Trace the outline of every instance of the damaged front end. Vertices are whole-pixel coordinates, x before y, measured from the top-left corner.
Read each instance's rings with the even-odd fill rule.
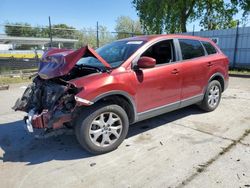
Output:
[[[44,53],[40,63],[38,73],[31,83],[27,88],[21,98],[17,100],[13,109],[29,113],[24,118],[26,125],[26,127],[29,132],[33,132],[33,128],[42,129],[48,132],[64,127],[70,128],[73,126],[72,122],[75,111],[79,103],[75,99],[76,94],[80,92],[83,88],[83,86],[75,86],[70,80],[96,73],[101,73],[111,68],[109,64],[103,59],[92,49],[87,46],[75,51],[62,49],[53,49]],[[92,56],[102,63],[105,68],[104,70],[93,67],[86,67],[81,65],[77,65],[77,62],[82,58]]]
[[[29,114],[24,118],[28,132],[33,132],[33,128],[48,130],[52,130],[60,128],[64,126],[70,126],[72,118],[72,114],[76,107],[76,102],[74,97],[80,90],[71,84],[59,79],[44,80],[37,76],[33,81],[33,82],[25,91],[21,99],[17,99],[15,106],[12,108],[15,110],[24,111]]]

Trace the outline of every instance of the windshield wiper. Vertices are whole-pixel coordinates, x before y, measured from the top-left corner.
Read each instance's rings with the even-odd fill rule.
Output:
[[[99,72],[104,70],[105,67],[104,66],[102,70],[100,67],[99,67],[88,65],[80,64],[82,65],[76,65],[78,66],[89,69],[93,69],[91,70],[95,69],[93,70],[98,70]]]

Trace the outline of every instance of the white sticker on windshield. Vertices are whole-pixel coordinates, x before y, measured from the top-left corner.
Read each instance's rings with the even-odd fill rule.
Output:
[[[142,41],[130,41],[125,44],[142,44],[144,42]]]

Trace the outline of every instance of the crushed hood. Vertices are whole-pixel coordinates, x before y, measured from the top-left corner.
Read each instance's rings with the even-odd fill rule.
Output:
[[[95,50],[87,46],[85,46],[75,51],[66,49],[51,49],[47,51],[43,54],[42,58],[39,64],[38,74],[41,78],[45,79],[49,79],[65,75],[69,73],[69,72],[75,65],[78,61],[80,59],[87,53],[89,53],[99,60],[105,67],[109,69],[111,67],[100,55],[95,52]]]

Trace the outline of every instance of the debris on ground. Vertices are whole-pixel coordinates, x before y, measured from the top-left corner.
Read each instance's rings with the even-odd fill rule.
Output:
[[[8,90],[9,89],[9,85],[0,85],[0,90]]]
[[[96,163],[91,163],[90,166],[92,167],[96,165]]]

